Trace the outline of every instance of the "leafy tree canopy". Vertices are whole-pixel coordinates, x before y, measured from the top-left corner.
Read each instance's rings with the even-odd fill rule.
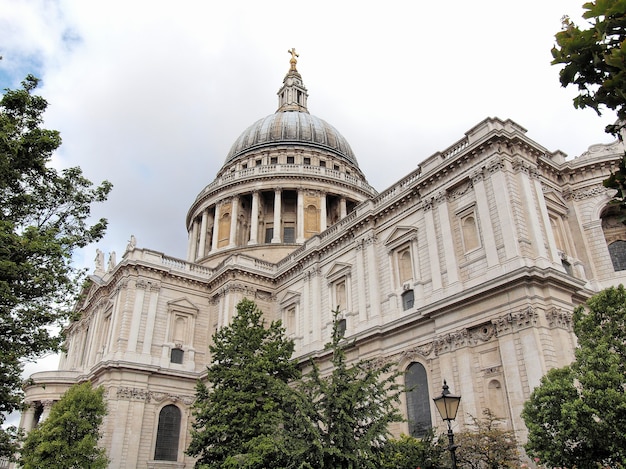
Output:
[[[108,459],[105,455],[105,451],[97,446],[100,435],[99,428],[106,413],[106,408],[103,397],[105,388],[100,387],[94,390],[89,382],[72,386],[52,407],[50,413],[46,420],[28,434],[21,452],[20,464],[23,469],[71,469],[80,468],[103,469],[108,466]]]
[[[287,383],[301,376],[295,362],[291,360],[294,349],[294,342],[286,338],[280,321],[273,321],[266,327],[262,312],[252,301],[244,299],[237,306],[237,312],[230,325],[219,329],[214,335],[210,350],[212,362],[207,371],[207,386],[202,381],[197,384],[197,398],[193,409],[194,421],[188,454],[199,457],[197,466],[209,468],[257,468],[288,467],[293,451],[297,452],[297,444],[292,443],[293,418],[300,403]]]
[[[502,427],[502,421],[496,417],[490,409],[484,409],[482,420],[470,415],[471,422],[470,427],[456,434],[456,441],[459,447],[457,451],[457,460],[460,467],[474,469],[487,469],[516,468],[520,466],[520,457],[515,433]]]
[[[579,108],[591,107],[600,115],[603,106],[616,112],[620,120],[626,119],[626,2],[622,0],[596,0],[596,1],[584,3],[584,19],[588,20],[588,27],[581,29],[568,18],[564,17],[562,30],[555,35],[556,45],[552,50],[553,64],[564,65],[559,74],[562,86],[575,85],[580,93],[574,98],[574,107]],[[620,129],[610,125],[606,132],[615,133]]]
[[[604,290],[587,301],[586,307],[581,306],[575,310],[573,320],[575,332],[578,338],[578,346],[575,353],[576,359],[570,366],[549,371],[526,403],[522,414],[529,432],[526,449],[531,456],[537,457],[545,464],[556,467],[622,467],[626,466],[626,290],[622,285]]]
[[[402,388],[397,382],[399,373],[394,371],[391,363],[378,364],[368,360],[361,360],[349,366],[345,350],[353,345],[343,338],[343,331],[338,318],[340,313],[337,309],[334,314],[332,341],[325,347],[332,352],[332,370],[329,375],[323,375],[316,363],[312,362],[312,370],[303,381],[302,390],[308,398],[309,407],[309,419],[315,427],[315,433],[319,439],[309,452],[316,461],[312,465],[317,468],[340,469],[373,468],[379,467],[380,450],[390,435],[388,427],[390,423],[403,421],[402,416],[398,410],[399,398]]]
[[[391,439],[386,441],[382,447],[380,461],[379,469],[432,469],[444,467],[445,456],[448,454],[447,445],[442,435],[436,440],[432,431],[420,439],[405,435],[401,435],[400,439]]]
[[[59,349],[61,338],[51,326],[60,325],[68,316],[77,293],[79,272],[71,265],[73,251],[101,238],[107,225],[103,218],[92,225],[87,224],[92,203],[105,201],[112,186],[106,181],[96,188],[83,176],[79,167],[58,171],[49,165],[52,155],[61,143],[59,132],[42,128],[43,114],[48,105],[44,98],[32,94],[39,82],[34,76],[27,76],[19,90],[6,90],[0,101],[0,424],[4,419],[3,414],[18,409],[22,400],[21,383],[22,362]],[[5,455],[14,449],[4,444],[7,440],[3,436],[0,440],[0,454]]]

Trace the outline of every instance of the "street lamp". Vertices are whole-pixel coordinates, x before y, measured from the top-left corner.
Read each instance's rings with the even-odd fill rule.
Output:
[[[452,464],[452,469],[457,469],[455,450],[458,447],[454,445],[454,437],[450,421],[455,420],[461,398],[461,396],[454,395],[450,393],[449,388],[445,380],[444,381],[443,388],[441,396],[434,398],[433,400],[443,420],[447,422],[448,426],[448,433],[449,445],[448,450],[450,451]]]

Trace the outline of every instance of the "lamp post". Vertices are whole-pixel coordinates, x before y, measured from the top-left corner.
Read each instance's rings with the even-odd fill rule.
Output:
[[[455,420],[461,398],[461,396],[454,395],[450,393],[449,388],[445,380],[444,380],[442,393],[441,396],[434,398],[433,400],[443,420],[447,422],[448,428],[448,434],[449,444],[448,449],[450,452],[452,464],[452,469],[457,469],[455,449],[458,447],[454,445],[454,437],[450,421]]]

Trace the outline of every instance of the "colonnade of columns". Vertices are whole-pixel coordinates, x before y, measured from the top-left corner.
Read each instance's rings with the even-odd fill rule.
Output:
[[[188,260],[192,262],[222,248],[232,248],[241,245],[254,245],[268,242],[274,244],[289,242],[302,243],[308,238],[327,229],[329,225],[347,216],[349,200],[342,196],[333,196],[329,199],[327,193],[320,191],[308,191],[304,188],[292,189],[274,188],[273,197],[262,194],[270,191],[256,191],[246,194],[241,194],[219,201],[214,205],[206,208],[194,219],[189,231]],[[285,192],[296,192],[297,196],[295,207],[295,213],[285,206]],[[296,236],[293,240],[285,240],[288,223],[296,230],[287,236]],[[271,239],[258,239],[267,233],[271,227]],[[315,210],[315,217],[307,216],[307,210]],[[251,202],[250,206],[244,206],[243,201]],[[286,221],[286,216],[292,215],[292,220]]]

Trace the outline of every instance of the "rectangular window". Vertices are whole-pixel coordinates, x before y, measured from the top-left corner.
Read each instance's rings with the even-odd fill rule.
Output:
[[[271,243],[273,236],[273,227],[267,227],[265,231],[265,243]]]
[[[320,160],[319,165],[321,167],[326,167],[326,161],[322,160]]]
[[[283,238],[283,242],[286,243],[295,243],[295,227],[291,226],[285,226],[284,229]]]
[[[311,158],[309,157],[304,157],[303,162],[306,165],[310,165],[311,163]]]
[[[287,164],[294,164],[294,157],[292,156],[287,156]]]
[[[270,163],[273,164],[277,164],[278,162],[278,158],[276,157],[271,157],[270,159]]]

